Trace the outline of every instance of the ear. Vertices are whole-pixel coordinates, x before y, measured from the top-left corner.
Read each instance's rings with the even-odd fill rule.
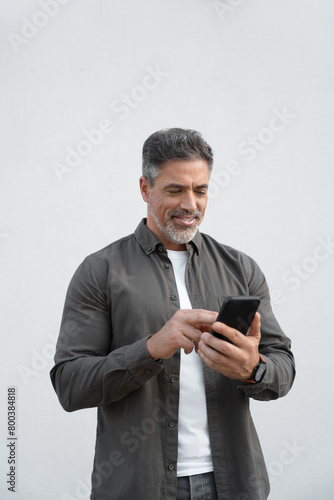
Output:
[[[139,180],[141,194],[144,201],[147,203],[149,202],[150,194],[151,190],[150,186],[146,177],[142,176],[141,176]]]

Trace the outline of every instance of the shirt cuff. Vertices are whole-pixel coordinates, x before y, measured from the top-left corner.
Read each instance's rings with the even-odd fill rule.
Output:
[[[149,337],[148,336],[128,346],[124,356],[126,367],[129,372],[138,383],[142,384],[162,371],[164,367],[162,362],[156,361],[151,357],[147,349],[147,341]]]

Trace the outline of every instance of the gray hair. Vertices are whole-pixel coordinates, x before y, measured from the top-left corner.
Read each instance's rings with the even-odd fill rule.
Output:
[[[210,174],[211,173],[213,164],[213,151],[203,138],[200,133],[194,130],[177,128],[170,128],[161,130],[154,133],[144,142],[142,153],[142,175],[146,177],[151,187],[153,186],[154,180],[157,176],[162,163],[170,161],[177,161],[203,159],[207,162]]]

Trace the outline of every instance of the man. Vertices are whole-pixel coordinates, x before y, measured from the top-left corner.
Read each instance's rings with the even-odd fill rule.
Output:
[[[67,412],[90,407],[99,408],[91,500],[263,500],[269,495],[269,484],[261,449],[249,410],[249,398],[269,400],[284,396],[292,385],[295,373],[290,341],[281,330],[272,312],[267,284],[261,270],[251,258],[236,250],[216,242],[212,237],[198,232],[207,204],[209,179],[213,161],[212,150],[197,131],[179,129],[167,129],[155,133],[146,140],[143,149],[143,174],[140,180],[141,195],[147,204],[147,216],[132,234],[87,257],[75,273],[68,290],[51,379],[62,405]],[[261,299],[261,305],[246,335],[215,321],[220,304],[229,295],[258,295]],[[210,335],[212,327],[234,343],[230,343]]]

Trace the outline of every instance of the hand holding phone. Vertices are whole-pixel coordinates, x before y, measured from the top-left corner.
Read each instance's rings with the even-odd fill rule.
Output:
[[[230,296],[225,299],[218,315],[216,321],[221,322],[239,331],[245,335],[247,332],[253,320],[261,301],[259,297],[255,296]],[[231,341],[222,335],[212,330],[211,333],[218,338],[226,341],[232,343]]]

